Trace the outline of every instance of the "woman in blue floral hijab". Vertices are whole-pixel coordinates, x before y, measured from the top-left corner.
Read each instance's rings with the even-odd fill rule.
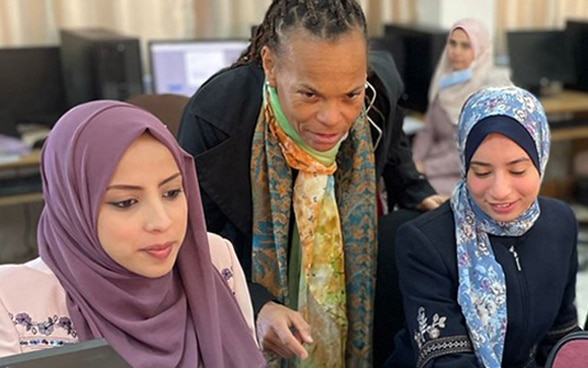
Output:
[[[470,96],[462,109],[458,126],[458,148],[460,156],[462,177],[453,194],[450,203],[405,225],[399,230],[397,260],[408,328],[397,336],[397,351],[388,362],[390,367],[542,367],[548,353],[559,338],[577,329],[577,313],[574,305],[577,264],[577,222],[571,209],[561,201],[538,196],[549,154],[550,138],[548,122],[540,102],[530,93],[517,87],[484,88]]]

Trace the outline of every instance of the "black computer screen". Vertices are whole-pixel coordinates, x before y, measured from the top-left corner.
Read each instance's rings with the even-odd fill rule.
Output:
[[[570,83],[565,87],[584,91],[588,91],[588,68],[586,67],[588,64],[588,21],[572,20],[567,20],[565,31],[570,44],[574,68],[576,75],[576,79],[575,83]]]
[[[389,36],[384,35],[379,37],[370,37],[368,47],[371,50],[376,50],[383,51],[387,52],[392,55],[398,71],[401,76],[403,76],[405,72],[405,64],[406,58],[403,40],[399,37]]]
[[[12,135],[16,133],[15,126],[19,123],[37,123],[52,126],[56,120],[66,109],[65,96],[60,59],[60,50],[58,46],[41,47],[0,48],[0,133]]]
[[[507,31],[507,40],[510,66],[512,73],[511,80],[517,85],[527,89],[539,95],[542,87],[546,87],[553,82],[560,82],[566,84],[576,82],[570,43],[565,30],[529,30],[527,31]]]
[[[437,64],[444,50],[447,38],[448,31],[441,28],[407,24],[387,24],[385,27],[385,36],[393,38],[402,45],[403,59],[402,63],[398,63],[401,69],[399,69],[404,82],[405,94],[399,103],[404,107],[408,109],[424,113],[427,109],[428,105],[428,90]]]
[[[228,66],[235,62],[248,45],[248,40],[212,39],[210,40],[155,41],[149,43],[153,92],[157,94],[172,93],[190,96],[211,76],[219,70]]]

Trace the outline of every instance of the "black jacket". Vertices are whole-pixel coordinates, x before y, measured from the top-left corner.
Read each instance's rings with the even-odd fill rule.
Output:
[[[519,237],[506,237],[490,236],[493,251],[505,274],[507,293],[507,328],[503,354],[502,367],[531,368],[541,367],[555,342],[566,334],[578,329],[576,308],[574,304],[576,274],[578,265],[577,252],[577,222],[571,209],[561,201],[547,198],[539,198],[541,214],[531,229]],[[457,302],[458,278],[454,221],[451,206],[447,203],[439,208],[401,226],[397,236],[397,263],[406,319],[406,329],[397,335],[395,352],[386,367],[455,367],[466,368],[481,367],[474,354],[460,307]],[[426,333],[421,333],[424,327],[434,324],[434,314],[446,318],[445,326],[439,329],[440,334],[435,339]],[[420,364],[417,364],[419,352],[414,336],[423,335],[426,341],[420,351]],[[424,312],[425,322],[418,319],[420,307]],[[512,246],[518,257],[518,266],[513,252],[509,250]]]
[[[208,230],[219,234],[231,240],[247,276],[251,281],[252,206],[250,176],[250,162],[252,138],[262,104],[262,86],[265,78],[262,68],[257,65],[247,65],[221,71],[209,79],[195,94],[184,111],[178,135],[178,139],[183,148],[195,157]],[[377,176],[383,178],[386,185],[390,209],[396,205],[406,208],[413,208],[435,192],[424,177],[416,171],[408,141],[402,130],[402,114],[397,107],[397,102],[403,91],[403,86],[392,57],[386,53],[370,53],[370,65],[372,72],[368,78],[378,91],[376,105],[386,118],[386,120],[373,116],[384,132],[375,154]],[[272,297],[263,286],[252,284],[251,289],[255,313]]]

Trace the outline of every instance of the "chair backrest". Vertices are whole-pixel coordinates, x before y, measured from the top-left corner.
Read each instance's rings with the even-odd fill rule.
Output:
[[[171,132],[176,136],[179,128],[183,111],[189,100],[189,97],[183,95],[167,93],[169,94],[141,94],[130,97],[127,102],[143,108],[150,112],[159,118],[163,123],[167,125]]]
[[[565,336],[556,344],[550,353],[545,364],[545,368],[584,368],[588,366],[588,331],[578,331]]]

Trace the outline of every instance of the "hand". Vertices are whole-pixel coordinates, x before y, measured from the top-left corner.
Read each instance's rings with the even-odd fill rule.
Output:
[[[419,160],[416,160],[414,161],[417,171],[424,175],[425,174],[426,174],[425,170],[425,166],[423,161]]]
[[[434,209],[438,207],[442,204],[449,199],[449,196],[436,194],[437,195],[432,195],[424,199],[417,207],[418,210],[426,211]]]
[[[279,355],[284,358],[291,358],[295,356],[305,359],[309,356],[303,345],[305,343],[309,344],[314,342],[310,334],[311,329],[300,313],[274,302],[268,302],[263,306],[258,314],[256,326],[258,338],[263,349]]]

